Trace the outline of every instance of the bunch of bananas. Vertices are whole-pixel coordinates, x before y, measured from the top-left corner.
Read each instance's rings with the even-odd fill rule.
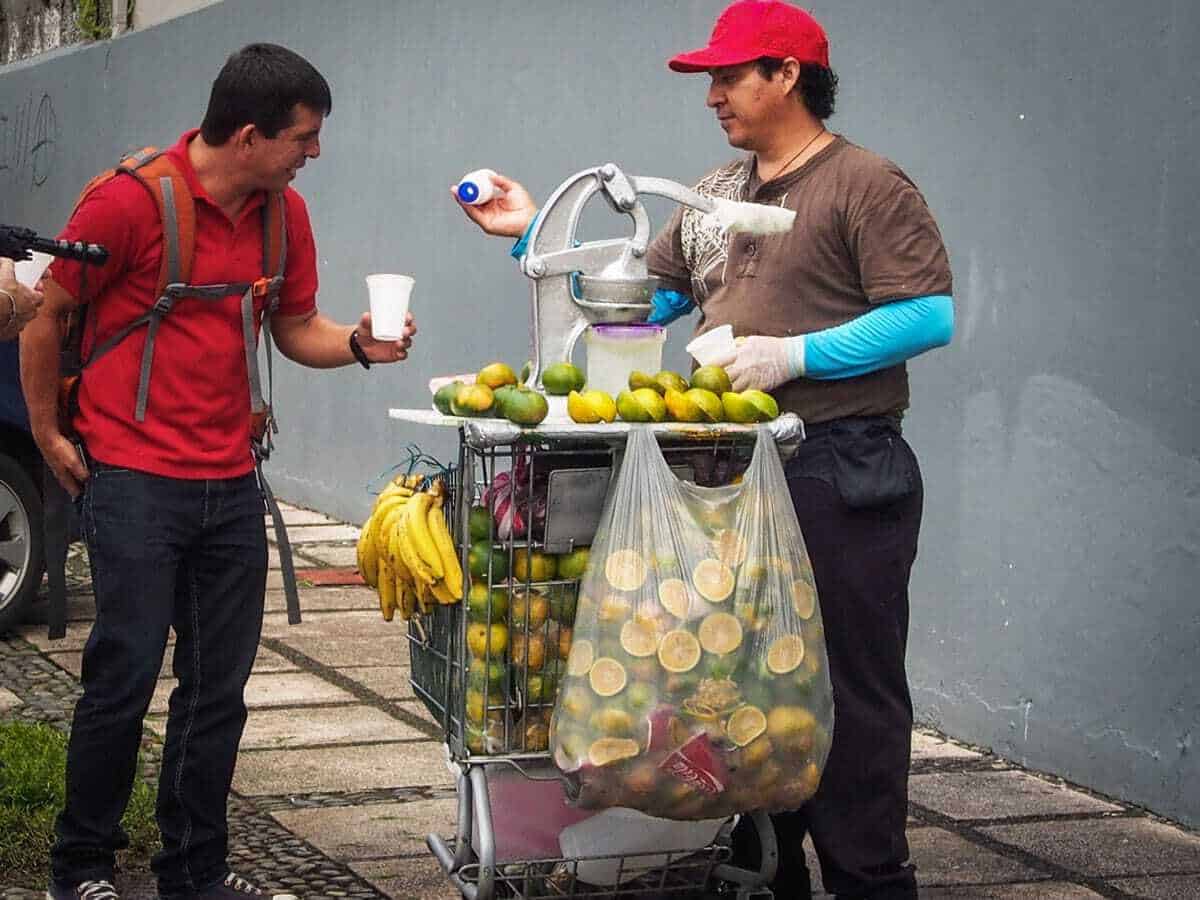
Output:
[[[452,604],[462,599],[464,578],[454,543],[449,532],[444,513],[445,487],[441,480],[435,478],[425,490],[421,490],[422,475],[408,475],[395,477],[378,496],[371,514],[362,527],[357,546],[358,568],[365,582],[378,591],[381,612],[385,621],[392,621],[396,609],[406,621],[416,612],[430,613],[437,603]]]

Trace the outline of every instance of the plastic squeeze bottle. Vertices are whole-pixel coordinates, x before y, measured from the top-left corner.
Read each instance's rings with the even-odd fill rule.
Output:
[[[472,171],[463,176],[455,189],[458,199],[466,205],[481,205],[504,193],[491,179],[497,174],[492,170],[484,168]]]

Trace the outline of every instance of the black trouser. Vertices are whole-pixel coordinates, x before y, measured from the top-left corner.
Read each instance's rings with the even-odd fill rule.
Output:
[[[924,490],[915,456],[891,419],[845,419],[815,427],[784,470],[814,571],[825,632],[834,698],[835,720],[831,750],[818,792],[801,810],[773,816],[780,843],[780,870],[774,886],[777,897],[804,898],[811,894],[802,843],[810,833],[820,861],[824,890],[841,898],[915,898],[916,886],[905,834],[912,712],[905,667],[908,620],[908,577],[916,554]],[[751,828],[735,834],[737,859],[754,864],[758,853]]]
[[[95,586],[96,620],[84,650],[82,673],[83,695],[76,705],[68,749],[66,805],[56,824],[58,838],[52,852],[52,876],[61,884],[112,877],[116,851],[128,843],[119,823],[132,791],[143,721],[158,679],[170,628],[177,634],[172,666],[178,683],[170,698],[156,813],[164,847],[152,862],[163,895],[206,887],[227,873],[226,805],[246,713],[243,695],[261,633],[267,560],[263,499],[254,474],[226,480],[179,480],[93,463],[79,506]]]

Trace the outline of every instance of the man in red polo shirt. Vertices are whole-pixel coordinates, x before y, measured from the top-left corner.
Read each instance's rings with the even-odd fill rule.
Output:
[[[170,629],[177,634],[172,666],[179,683],[170,698],[157,811],[164,849],[152,860],[162,898],[231,898],[262,893],[228,868],[226,805],[246,712],[243,695],[261,633],[267,561],[263,500],[251,451],[252,367],[248,360],[267,298],[240,291],[206,298],[184,294],[161,320],[145,365],[148,327],[139,327],[103,353],[95,349],[155,306],[162,258],[174,242],[152,194],[135,178],[119,174],[92,190],[77,208],[61,237],[103,244],[111,255],[100,269],[58,260],[46,280],[43,313],[22,335],[22,375],[34,437],[54,475],[76,500],[92,567],[97,615],[83,658],[83,694],[76,707],[68,750],[66,807],[58,819],[49,896],[56,900],[114,900],[114,853],[127,842],[119,824],[132,787],[144,716],[156,685]],[[255,43],[231,56],[216,79],[202,127],[186,133],[166,152],[195,200],[195,244],[190,285],[245,285],[277,273],[264,272],[265,205],[284,201],[286,250],[270,332],[284,356],[314,368],[402,361],[416,328],[394,343],[372,340],[368,313],[355,325],[339,325],[318,313],[315,245],[304,200],[289,186],[300,168],[320,154],[320,128],[333,103],[327,82],[308,61],[283,47]],[[71,435],[62,430],[56,409],[60,324],[85,296],[90,301],[83,341],[84,370]]]

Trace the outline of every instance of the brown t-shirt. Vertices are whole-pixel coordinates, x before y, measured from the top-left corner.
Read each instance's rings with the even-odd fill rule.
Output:
[[[772,235],[725,234],[702,223],[702,213],[681,207],[651,244],[646,263],[663,287],[690,295],[702,313],[695,334],[729,323],[735,335],[794,336],[840,325],[887,301],[952,293],[951,271],[940,232],[919,190],[895,164],[838,136],[798,169],[763,185],[759,182],[752,157],[728,164],[705,177],[695,189],[710,196],[787,206],[798,214],[790,232]],[[795,379],[774,391],[782,410],[793,411],[810,423],[857,415],[899,415],[907,408],[909,397],[906,367],[901,364],[856,377],[831,380]]]

